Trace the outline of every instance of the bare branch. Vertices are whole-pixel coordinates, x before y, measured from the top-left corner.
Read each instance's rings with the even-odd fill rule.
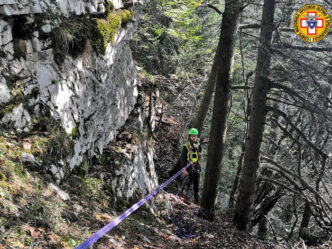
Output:
[[[234,86],[230,89],[235,90],[240,90],[244,89],[245,90],[251,89],[254,87],[248,86]]]
[[[309,64],[304,63],[304,62],[297,59],[293,57],[290,57],[290,54],[282,51],[278,49],[275,49],[271,48],[273,52],[274,53],[279,55],[284,58],[288,58],[286,59],[289,60],[300,66],[305,68],[310,69],[319,75],[326,77],[327,77],[326,73],[322,73],[322,72],[318,70],[314,67]]]
[[[198,7],[206,7],[210,8],[214,10],[220,15],[221,15],[224,13],[222,12],[215,6],[211,4],[207,4],[205,5],[201,5]]]
[[[278,172],[281,176],[288,180],[295,188],[301,192],[305,189],[309,190],[310,192],[314,194],[316,198],[323,202],[327,208],[331,211],[332,211],[331,207],[324,198],[320,195],[318,191],[317,191],[306,182],[302,177],[294,175],[292,172],[285,168],[281,166],[277,163],[270,159],[266,157],[262,157],[264,160],[277,167],[278,168],[270,167],[266,167]],[[304,189],[300,187],[298,183],[294,179],[298,178],[301,184],[304,188]],[[317,209],[326,213],[322,204],[320,204],[321,208]],[[318,200],[316,204],[319,204]],[[287,173],[288,175],[284,174]]]
[[[301,193],[295,190],[289,186],[285,185],[284,183],[279,180],[272,179],[267,177],[261,176],[259,176],[258,179],[264,181],[272,182],[272,183],[282,187],[282,188],[286,189],[291,192],[295,194],[301,198],[302,200],[310,202],[310,201],[305,198]]]
[[[299,192],[289,186],[285,185],[285,183],[284,183],[279,180],[277,180],[262,176],[259,176],[259,179],[265,181],[271,182],[295,194],[304,201],[307,202],[314,207],[314,208],[318,214],[320,214],[322,209],[322,206],[318,206],[313,200],[302,191]],[[270,168],[275,170],[280,173],[283,171],[281,171],[276,168],[270,167]],[[317,217],[323,220],[325,224],[325,222],[324,217]],[[330,222],[332,220],[328,217],[325,218],[328,218]],[[320,226],[322,227],[321,223]],[[322,198],[321,195],[320,197]],[[317,216],[316,214],[315,216]]]
[[[324,0],[326,3],[332,6],[332,2],[328,1],[329,0]]]
[[[239,26],[240,31],[241,30],[248,29],[257,29],[261,28],[261,24],[257,23],[253,24],[244,24]],[[294,33],[294,29],[293,28],[285,27],[280,27],[276,29],[279,31],[287,32],[291,32]],[[332,34],[331,30],[327,35],[332,35]]]
[[[253,28],[257,29],[255,28],[259,28],[262,26],[259,24],[248,24],[244,25],[241,25],[239,28],[239,30],[245,29],[249,29]]]
[[[294,193],[293,198],[293,209],[294,213],[293,211],[295,218],[295,220],[291,229],[290,233],[289,233],[287,238],[286,241],[289,241],[293,234],[293,233],[298,221],[298,216],[296,206],[296,196]]]
[[[270,86],[271,89],[275,88],[284,90],[285,92],[301,100],[304,106],[302,107],[305,109],[307,109],[316,113],[322,115],[327,118],[329,118],[329,116],[320,108],[314,104],[310,103],[307,98],[303,97],[298,93],[294,90],[284,85],[277,83],[273,82],[268,79]],[[294,104],[292,104],[295,106],[298,106]]]
[[[317,47],[301,46],[294,46],[290,44],[284,43],[280,43],[282,44],[276,44],[272,47],[277,48],[290,48],[298,50],[307,51],[307,50],[321,52],[328,52],[332,51],[332,47]]]
[[[275,108],[268,106],[267,105],[267,110],[270,111],[272,111],[280,116],[281,116],[286,120],[288,124],[290,124],[293,129],[297,132],[308,145],[312,148],[321,156],[323,160],[325,160],[329,157],[326,154],[317,147],[310,141],[308,139],[299,129],[296,125],[294,125],[285,113]]]

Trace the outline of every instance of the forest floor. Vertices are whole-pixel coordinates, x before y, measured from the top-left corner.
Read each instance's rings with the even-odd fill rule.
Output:
[[[102,181],[87,174],[83,175],[72,174],[69,180],[59,185],[53,181],[42,166],[34,167],[22,163],[23,153],[31,153],[37,157],[42,155],[52,138],[50,133],[37,133],[21,138],[14,134],[0,134],[0,249],[28,248],[45,249],[75,248],[86,239],[123,212],[128,207],[137,201],[133,200],[118,208],[113,208],[111,197],[101,190],[105,190]],[[291,247],[285,244],[271,240],[262,241],[252,234],[238,231],[232,226],[232,215],[226,212],[218,212],[213,222],[206,221],[196,216],[199,206],[188,202],[174,195],[177,187],[173,182],[165,191],[157,195],[153,202],[149,201],[91,247],[96,249],[125,248],[150,248],[234,248],[238,249],[303,248],[300,243]],[[183,133],[183,128],[173,115],[164,116],[157,129],[155,148],[158,160],[154,161],[160,184],[169,177],[168,172],[175,164],[180,151],[180,138]],[[192,228],[191,234],[198,234],[193,238],[180,238],[182,233],[178,233],[179,228],[183,228]],[[170,109],[176,112],[180,109],[190,110],[189,103],[185,109],[182,104],[174,104],[178,107]],[[332,243],[327,242],[323,245],[309,248],[332,248]],[[172,100],[177,91],[167,91]],[[165,201],[171,204],[172,208],[165,209]],[[187,99],[190,103],[190,98],[185,96],[177,99]],[[172,81],[168,85],[176,86]],[[184,226],[179,227],[178,221]],[[169,219],[172,214],[174,219]]]
[[[22,165],[21,161],[22,155],[27,147],[32,151],[42,150],[43,143],[47,140],[48,136],[33,135],[22,139],[14,135],[0,136],[0,249],[23,248],[48,249],[74,248],[125,210],[123,206],[121,211],[110,209],[107,205],[96,193],[92,183],[73,175],[71,182],[60,185],[50,182],[43,175],[42,169],[36,171]],[[152,212],[149,208],[150,203],[146,204],[96,243],[92,248],[104,249],[115,248],[252,248],[275,248],[272,243],[260,241],[249,234],[238,232],[232,228],[231,221],[226,214],[219,214],[215,221],[210,223],[195,216],[199,206],[194,204],[187,203],[174,195],[167,192],[163,192],[155,197],[154,203],[160,212]],[[197,237],[189,239],[181,239],[176,235],[176,231],[179,227],[176,222],[169,222],[168,218],[171,214],[163,210],[165,199],[173,205],[172,213],[183,215],[182,224],[192,224],[193,233],[200,233]],[[174,191],[174,185],[168,189]]]
[[[177,236],[177,230],[182,227],[177,224],[179,220],[175,219],[170,223],[165,219],[157,219],[153,222],[150,218],[151,224],[145,224],[136,220],[131,220],[131,227],[136,229],[127,230],[128,223],[122,227],[121,224],[114,232],[114,234],[108,237],[109,245],[100,245],[95,248],[99,249],[114,248],[147,248],[151,249],[160,248],[232,248],[258,248],[266,249],[273,248],[284,248],[280,246],[275,246],[273,242],[261,241],[248,233],[240,232],[233,228],[229,215],[225,214],[221,214],[212,222],[206,221],[196,216],[199,206],[192,203],[188,203],[177,197],[172,194],[165,195],[173,205],[173,214],[182,216],[180,220],[183,228],[190,225],[192,229],[192,234],[198,234],[198,237],[184,239]],[[144,218],[148,220],[149,216]]]

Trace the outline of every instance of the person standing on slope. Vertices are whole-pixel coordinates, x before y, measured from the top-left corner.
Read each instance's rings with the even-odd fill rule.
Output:
[[[188,177],[186,186],[189,192],[191,184],[193,184],[194,196],[194,202],[199,205],[199,194],[198,196],[199,188],[199,183],[200,177],[201,167],[199,163],[200,158],[202,149],[200,144],[200,140],[198,137],[198,130],[195,128],[191,128],[188,133],[189,137],[188,142],[184,144],[181,155],[180,160],[181,164],[181,168],[185,167],[189,162],[193,163],[183,172],[184,176]],[[184,197],[182,193],[183,187],[180,191],[179,196]]]

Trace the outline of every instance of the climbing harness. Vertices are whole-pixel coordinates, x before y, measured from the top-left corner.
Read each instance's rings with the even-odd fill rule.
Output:
[[[194,163],[198,161],[199,157],[199,151],[200,141],[201,140],[197,139],[197,143],[192,144],[191,142],[185,143],[184,146],[186,147],[187,151],[187,162],[191,162]]]

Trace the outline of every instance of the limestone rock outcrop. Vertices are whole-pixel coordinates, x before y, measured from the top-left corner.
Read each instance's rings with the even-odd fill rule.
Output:
[[[0,130],[6,132],[11,131],[22,134],[31,132],[40,118],[46,115],[59,122],[67,134],[71,136],[73,141],[73,156],[56,165],[50,165],[57,178],[63,177],[55,168],[63,168],[65,163],[70,170],[82,163],[84,155],[91,157],[101,154],[106,146],[115,139],[120,129],[125,125],[137,102],[139,82],[129,45],[129,41],[136,27],[135,18],[129,19],[138,1],[124,4],[121,0],[108,1],[97,0],[0,0]],[[80,53],[71,54],[55,50],[63,47],[71,50],[76,40],[71,38],[68,29],[62,27],[62,17],[66,22],[68,27],[74,27],[76,18],[93,21],[101,29],[104,22],[113,22],[107,15],[110,8],[117,14],[127,8],[126,16],[122,16],[123,23],[115,31],[115,37],[102,44],[99,39],[93,44],[86,42]],[[157,180],[154,170],[152,150],[140,147],[133,155],[121,172],[124,180],[113,181],[114,188],[128,192],[127,196],[133,194],[134,188],[138,188],[142,193],[150,190],[156,186]],[[134,118],[139,124],[138,132],[142,131],[144,118],[141,113]],[[94,48],[100,46],[106,46],[103,54]],[[57,53],[65,54],[59,63],[56,58]],[[139,168],[145,168],[145,163],[151,174],[146,174]],[[97,18],[107,18],[102,22],[98,23]],[[58,36],[64,40],[59,41]],[[61,32],[61,26],[65,31]]]

